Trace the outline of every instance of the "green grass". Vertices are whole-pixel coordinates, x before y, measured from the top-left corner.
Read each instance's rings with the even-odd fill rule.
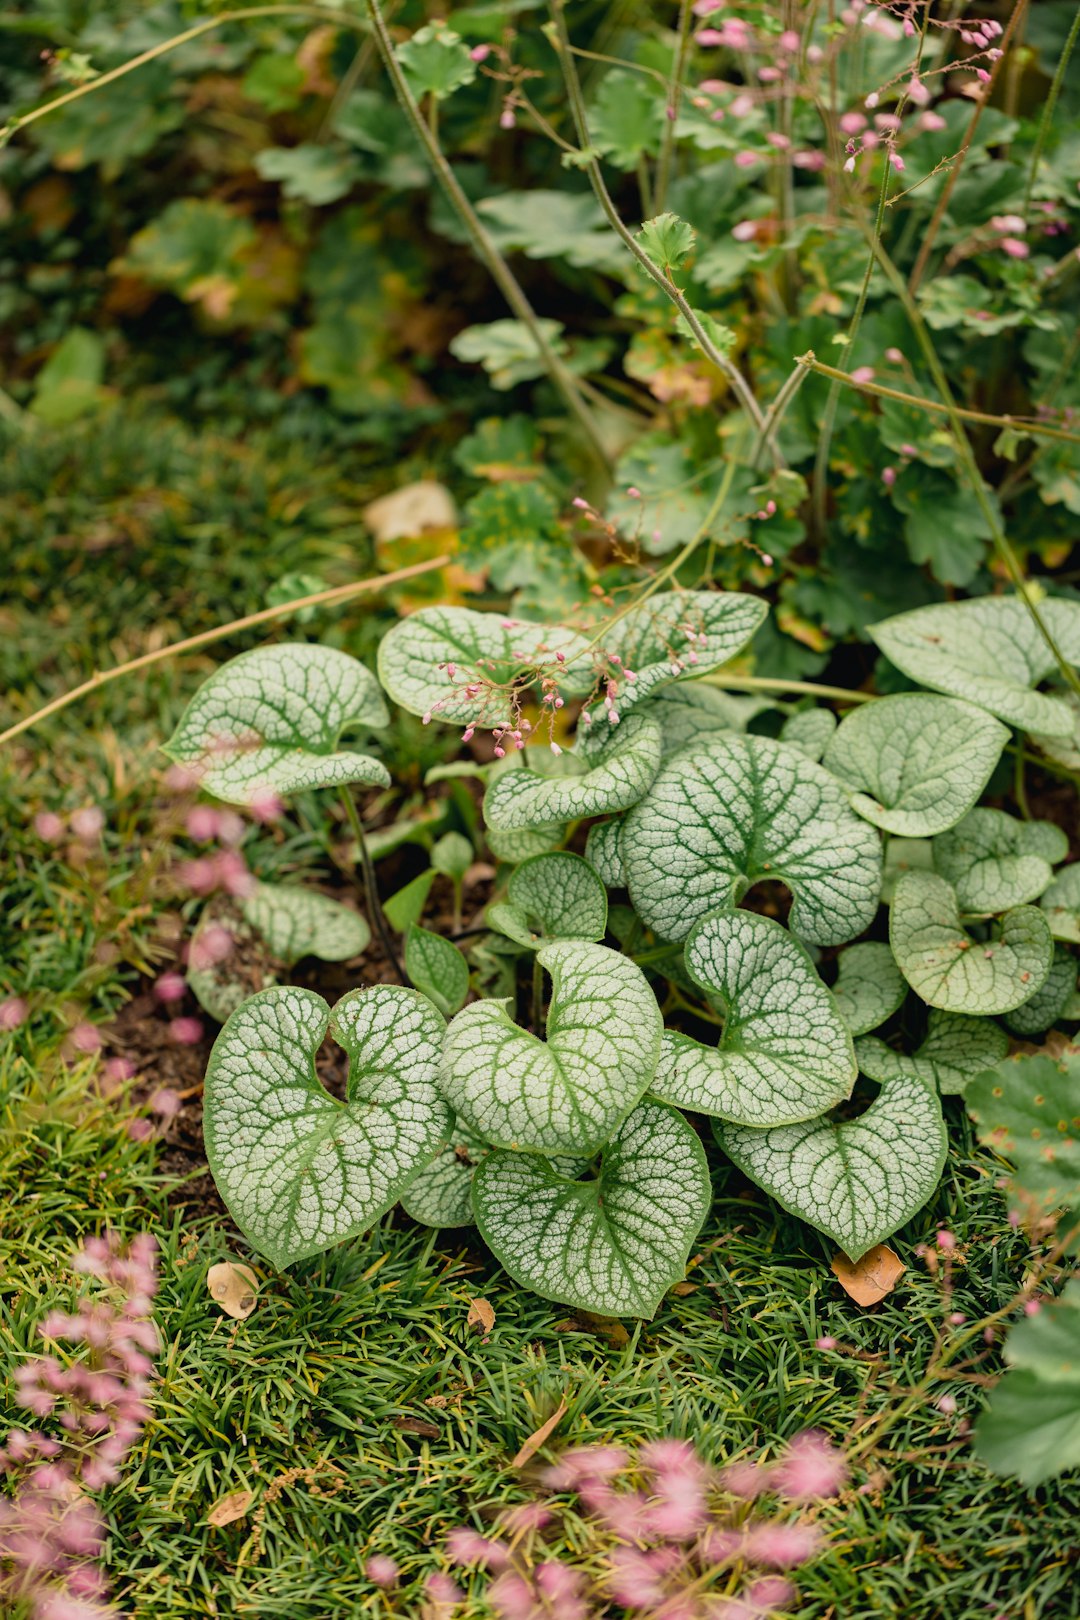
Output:
[[[74,1015],[107,1019],[158,949],[154,926],[172,902],[145,858],[159,824],[152,750],[197,677],[165,667],[155,681],[121,688],[19,748],[0,774],[1,824],[0,987],[29,992],[35,1015],[0,1048],[0,1420],[18,1421],[10,1373],[44,1311],[70,1298],[69,1251],[83,1232],[153,1229],[164,1249],[159,1321],[164,1343],[155,1416],[121,1483],[107,1494],[109,1570],[123,1614],[144,1620],[215,1616],[289,1617],[418,1616],[422,1575],[439,1565],[442,1534],[459,1522],[481,1523],[535,1486],[510,1466],[515,1450],[565,1395],[569,1404],[553,1444],[689,1434],[716,1460],[758,1454],[813,1423],[842,1443],[863,1422],[895,1407],[894,1388],[919,1381],[944,1316],[940,1287],[911,1252],[943,1223],[957,1234],[963,1257],[950,1306],[974,1319],[1011,1299],[1029,1257],[1025,1240],[1008,1226],[992,1162],[974,1146],[958,1104],[948,1103],[954,1149],[939,1195],[895,1241],[909,1268],[890,1299],[867,1313],[851,1304],[828,1271],[828,1243],[773,1209],[715,1156],[717,1204],[698,1245],[694,1292],[668,1298],[655,1318],[622,1342],[517,1289],[466,1234],[435,1235],[393,1215],[364,1237],[280,1277],[262,1269],[257,1309],[243,1324],[225,1318],[206,1292],[206,1267],[225,1257],[252,1258],[225,1222],[177,1217],[151,1147],[130,1141],[121,1109],[94,1093],[90,1065],[66,1069],[59,1048]],[[957,1382],[958,1415],[942,1416],[933,1391],[895,1425],[841,1500],[822,1510],[831,1550],[801,1576],[800,1620],[885,1620],[900,1613],[915,1620],[1066,1619],[1076,1613],[1075,1513],[1068,1483],[1027,1492],[982,1470],[957,1428],[982,1400],[978,1384]],[[229,556],[211,548],[189,606],[156,561],[155,586],[184,632],[259,603],[260,546],[242,536]],[[107,812],[105,852],[80,865],[44,848],[28,829],[34,811],[95,802]],[[43,691],[76,676],[85,656],[48,624],[72,582],[62,569],[16,617],[18,629],[43,634]],[[130,581],[102,566],[78,598],[81,624],[94,608],[100,645],[122,624],[135,642],[153,626],[152,601],[128,624]],[[317,808],[303,804],[272,860],[318,861],[329,834]],[[437,755],[430,735],[413,726],[390,746],[415,783]],[[362,1577],[370,1552],[392,1553],[407,1574],[401,1592],[386,1598]],[[247,1518],[220,1530],[205,1523],[211,1504],[237,1488],[255,1493]],[[326,530],[305,540],[299,526],[278,556],[292,568],[323,565]],[[465,1325],[470,1299],[485,1296],[497,1315],[487,1339]],[[820,1334],[832,1334],[859,1354],[817,1352]],[[564,1533],[580,1545],[584,1529],[571,1516]],[[332,542],[340,566],[347,550],[343,531]],[[349,636],[370,637],[359,616]]]

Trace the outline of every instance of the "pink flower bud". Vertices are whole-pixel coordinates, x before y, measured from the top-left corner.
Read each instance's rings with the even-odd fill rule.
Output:
[[[101,809],[97,807],[88,807],[74,812],[70,819],[72,829],[78,838],[89,841],[99,836],[105,825],[105,817]]]
[[[748,168],[758,162],[759,158],[758,154],[749,150],[742,150],[735,154],[734,161],[736,167],[743,168]]]
[[[838,1342],[834,1337],[827,1335],[818,1338],[815,1342],[815,1346],[818,1350],[825,1351],[831,1351],[837,1348]]]
[[[893,364],[903,364],[905,358],[901,350],[895,347],[890,347],[885,350],[884,358]]]
[[[857,384],[863,384],[873,381],[875,374],[874,369],[869,366],[862,366],[856,368],[850,373],[851,381]]]
[[[491,52],[491,46],[484,44],[473,47],[470,51],[470,57],[472,61],[479,63],[484,62]]]
[[[24,998],[17,996],[7,998],[0,1003],[0,1031],[11,1032],[24,1023],[29,1014],[29,1006]]]
[[[897,475],[895,468],[888,466],[882,470],[881,478],[883,483],[887,488],[891,488],[895,484]]]
[[[183,977],[176,973],[166,973],[157,979],[153,988],[154,997],[164,1003],[173,1003],[182,1000],[186,992],[186,983]]]
[[[158,1089],[151,1097],[149,1101],[149,1106],[153,1112],[163,1119],[168,1119],[173,1117],[179,1112],[182,1105],[181,1098],[175,1090],[166,1087]]]
[[[937,1401],[937,1410],[945,1415],[953,1415],[958,1407],[955,1399],[952,1395],[945,1394]]]
[[[71,1044],[76,1051],[88,1055],[99,1051],[103,1043],[100,1031],[90,1023],[84,1021],[75,1025],[71,1032],[70,1037]]]
[[[902,157],[896,151],[889,151],[889,161],[891,165],[896,172],[904,172],[906,165]]]
[[[947,1229],[940,1229],[937,1233],[936,1237],[937,1245],[942,1251],[949,1252],[955,1250],[956,1246],[956,1240],[954,1235]]]
[[[1015,259],[1026,259],[1030,254],[1030,248],[1028,243],[1016,237],[1005,237],[1000,240],[1000,246],[1005,254]]]
[[[213,839],[217,836],[219,820],[218,811],[211,806],[199,805],[193,807],[187,815],[185,825],[188,836],[197,841],[204,842]]]
[[[1032,1317],[1038,1314],[1041,1310],[1041,1301],[1032,1299],[1025,1302],[1024,1307],[1024,1311],[1025,1315]]]
[[[500,746],[496,746],[493,751],[495,757],[500,759],[505,757],[505,750]]]
[[[55,843],[61,840],[65,833],[65,823],[60,816],[52,812],[39,812],[33,819],[33,827],[37,836],[45,842],[50,843]]]
[[[176,1043],[180,1045],[197,1045],[202,1038],[203,1028],[201,1020],[195,1017],[188,1016],[171,1019],[168,1028],[169,1036]]]
[[[506,131],[514,129],[516,120],[513,110],[509,108],[504,108],[500,115],[499,122],[500,128]]]

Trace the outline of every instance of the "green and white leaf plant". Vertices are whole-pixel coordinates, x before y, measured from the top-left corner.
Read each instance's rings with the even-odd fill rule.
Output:
[[[207,1071],[206,1126],[211,1165],[226,1203],[252,1244],[274,1264],[288,1265],[359,1232],[398,1201],[412,1219],[438,1227],[473,1224],[512,1278],[547,1298],[599,1314],[649,1317],[684,1270],[711,1203],[709,1153],[856,1261],[918,1214],[935,1193],[947,1149],[943,1104],[1006,1056],[1010,1035],[1031,1037],[1080,1014],[1074,950],[1080,942],[1080,884],[1060,829],[990,805],[1005,754],[1070,730],[1071,705],[1046,681],[1056,667],[1022,600],[1006,596],[916,610],[872,627],[893,668],[892,695],[799,688],[748,676],[749,645],[767,615],[764,601],[732,591],[647,591],[633,604],[582,624],[543,624],[460,607],[424,607],[393,625],[378,647],[378,679],[348,655],[309,645],[271,647],[226,663],[195,695],[167,751],[199,772],[204,791],[234,803],[301,788],[386,785],[385,767],[341,739],[388,723],[385,699],[426,723],[457,726],[484,787],[483,818],[497,876],[479,925],[460,932],[461,881],[472,857],[459,832],[438,861],[455,882],[455,939],[422,922],[427,885],[400,911],[404,967],[400,985],[356,985],[331,1010],[316,993],[279,983],[230,1008]],[[244,902],[243,915],[286,967],[299,950],[358,957],[369,940],[363,916],[333,917],[327,897],[267,889]],[[350,1058],[344,1101],[322,1086],[312,1062],[328,1029]],[[1059,648],[1080,659],[1080,604],[1053,600],[1042,608]],[[497,980],[509,994],[477,993]]]

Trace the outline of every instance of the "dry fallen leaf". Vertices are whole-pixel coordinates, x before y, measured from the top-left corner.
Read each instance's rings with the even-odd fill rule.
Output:
[[[524,1467],[546,1441],[568,1409],[568,1403],[565,1394],[556,1409],[546,1421],[526,1439],[512,1461],[511,1467],[519,1468]]]
[[[830,1266],[845,1291],[858,1305],[866,1307],[877,1303],[889,1294],[905,1271],[905,1267],[896,1254],[884,1244],[878,1244],[868,1251],[859,1262],[852,1264],[842,1252],[835,1255]]]
[[[212,1296],[226,1314],[235,1319],[243,1320],[250,1316],[255,1308],[258,1283],[255,1273],[248,1266],[235,1262],[221,1262],[210,1266],[207,1275],[207,1286]]]
[[[484,1298],[477,1298],[470,1301],[466,1322],[469,1327],[481,1327],[485,1333],[490,1333],[495,1323],[495,1312],[489,1301]]]
[[[404,1432],[415,1434],[423,1438],[436,1439],[441,1436],[442,1430],[437,1426],[404,1414],[393,1416],[391,1421],[394,1428]]]
[[[432,480],[422,480],[406,486],[369,504],[363,511],[363,519],[377,541],[383,543],[396,539],[413,537],[427,530],[446,530],[455,528],[457,515],[452,497],[442,485]]]
[[[222,1527],[242,1519],[247,1513],[254,1499],[254,1492],[247,1489],[240,1489],[224,1495],[211,1507],[206,1517],[206,1522],[215,1527]]]

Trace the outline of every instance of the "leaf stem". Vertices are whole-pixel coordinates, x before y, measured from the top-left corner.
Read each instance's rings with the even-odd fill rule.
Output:
[[[435,571],[451,561],[448,553],[433,559],[384,574],[321,591],[261,610],[139,656],[108,670],[96,672],[90,679],[62,694],[0,733],[0,744],[7,742],[112,681],[176,655],[208,646],[240,631],[290,615],[305,607],[338,605],[360,594],[383,589],[405,580]]]
[[[379,898],[376,875],[361,820],[350,788],[342,787],[340,797],[357,844],[360,867],[367,908],[385,953],[400,982],[411,986],[411,982],[399,959]]]
[[[1080,5],[1074,9],[1074,17],[1057,65],[1048,95],[1042,111],[1024,194],[1023,213],[1026,217],[1029,209],[1043,149],[1052,121],[1069,62],[1080,33]]]
[[[789,693],[813,696],[854,705],[877,700],[880,694],[846,689],[829,685],[778,678],[747,676],[728,674],[722,669],[699,678],[703,683],[735,691]]]
[[[462,188],[433,131],[424,118],[394,52],[394,47],[378,0],[367,0],[367,8],[377,46],[399,103],[443,191],[465,229],[473,247],[515,315],[528,330],[550,378],[585,435],[587,441],[600,465],[609,472],[613,463],[575,378],[552,347],[532,306]]]
[[[690,46],[690,30],[693,19],[692,0],[681,0],[677,31],[678,38],[671,82],[668,86],[664,128],[655,179],[652,209],[657,214],[664,212],[675,148],[675,133],[683,87],[683,82]]]

